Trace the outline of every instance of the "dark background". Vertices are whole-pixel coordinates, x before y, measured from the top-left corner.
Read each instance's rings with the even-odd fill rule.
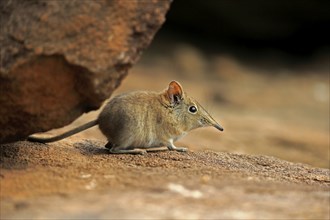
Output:
[[[197,0],[174,0],[167,16],[167,20],[158,35],[166,34],[169,36],[173,36],[203,47],[215,52],[229,50],[238,54],[247,50],[257,56],[263,56],[265,50],[273,50],[285,53],[294,57],[311,59],[316,54],[329,52],[330,8],[330,1],[322,0],[291,0],[287,1],[281,0],[209,0],[205,1]]]

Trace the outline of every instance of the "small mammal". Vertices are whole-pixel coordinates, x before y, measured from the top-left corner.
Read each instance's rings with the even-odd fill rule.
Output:
[[[58,141],[80,132],[94,126],[98,125],[102,133],[107,137],[108,141],[105,147],[109,149],[110,153],[124,153],[143,154],[147,151],[143,149],[165,146],[170,150],[174,150],[182,152],[187,151],[187,148],[176,147],[173,143],[186,134],[190,130],[201,127],[212,126],[223,132],[223,129],[200,104],[184,92],[181,85],[175,81],[171,81],[166,90],[161,92],[139,91],[121,94],[111,99],[102,110],[97,119],[75,128],[55,137],[45,138],[40,138],[33,136],[29,136],[27,140],[31,141],[44,143]]]

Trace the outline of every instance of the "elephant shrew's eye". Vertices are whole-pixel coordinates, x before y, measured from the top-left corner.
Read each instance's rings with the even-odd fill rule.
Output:
[[[197,111],[197,107],[195,106],[190,106],[188,110],[189,112],[195,114]]]

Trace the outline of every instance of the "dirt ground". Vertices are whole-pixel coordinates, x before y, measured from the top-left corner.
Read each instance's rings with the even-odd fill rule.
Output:
[[[329,215],[329,200],[330,172],[326,169],[314,168],[301,164],[296,164],[265,156],[254,156],[208,151],[181,153],[169,151],[150,152],[146,155],[109,155],[101,142],[86,140],[73,140],[46,145],[26,142],[19,142],[2,146],[1,159],[1,218],[46,219],[62,218],[69,219],[122,218],[203,219],[235,218],[244,219],[268,218],[315,219],[327,219]]]
[[[170,80],[178,80],[189,95],[195,97],[214,117],[226,130],[222,133],[213,128],[204,128],[193,131],[179,141],[176,145],[189,147],[189,152],[183,153],[165,151],[151,152],[145,155],[109,155],[104,146],[106,140],[96,127],[62,141],[45,145],[25,141],[2,145],[0,157],[1,175],[1,219],[60,219],[93,219],[97,218],[110,219],[138,218],[161,219],[329,219],[330,186],[329,155],[329,76],[326,64],[328,60],[321,56],[311,62],[290,67],[275,63],[254,66],[253,62],[246,63],[226,54],[210,55],[190,45],[184,44],[172,45],[170,53],[155,42],[149,52],[147,51],[140,63],[134,67],[116,93],[137,90],[151,90],[158,91],[165,88]],[[84,115],[67,127],[47,132],[41,136],[49,136],[57,134],[95,118],[99,111]]]

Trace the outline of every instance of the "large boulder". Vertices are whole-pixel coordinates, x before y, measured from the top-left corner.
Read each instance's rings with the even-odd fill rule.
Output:
[[[5,0],[0,2],[1,19],[0,23],[1,29],[0,35],[1,53],[0,86],[0,143],[15,141],[26,138],[30,134],[64,126],[71,122],[83,113],[100,107],[103,101],[110,96],[127,74],[128,69],[135,63],[140,56],[142,51],[149,45],[155,34],[165,20],[165,15],[169,8],[171,0],[140,1],[136,0],[129,0],[113,1],[109,0],[99,1],[82,0],[78,1],[33,1]]]

